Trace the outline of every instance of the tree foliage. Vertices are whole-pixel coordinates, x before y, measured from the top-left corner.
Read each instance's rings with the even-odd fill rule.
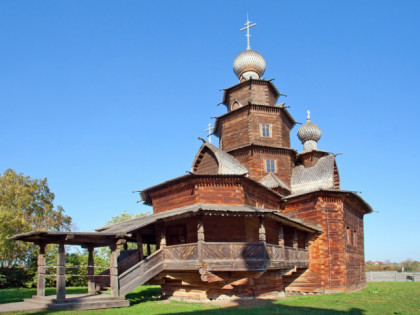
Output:
[[[50,191],[46,178],[42,179],[33,179],[20,173],[16,173],[14,170],[8,169],[0,177],[0,262],[1,266],[12,267],[18,265],[26,265],[35,251],[35,246],[29,243],[13,241],[7,238],[16,234],[34,231],[70,231],[71,217],[64,215],[64,209],[60,206],[54,207],[54,194]]]

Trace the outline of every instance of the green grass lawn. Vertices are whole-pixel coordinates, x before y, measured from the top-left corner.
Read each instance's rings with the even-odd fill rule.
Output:
[[[228,306],[216,305],[209,303],[191,303],[161,300],[156,299],[160,291],[159,286],[141,286],[127,296],[131,304],[128,308],[91,311],[63,312],[53,312],[60,314],[130,314],[187,314],[192,312],[205,315],[210,314],[325,314],[420,314],[420,282],[382,282],[380,283],[370,283],[367,289],[356,293],[313,296],[293,296],[272,301],[264,301],[256,305],[252,305],[248,302]],[[0,293],[0,303],[16,302],[36,294],[36,289],[2,289]],[[67,294],[86,293],[86,288],[67,288]],[[46,288],[47,295],[55,294],[55,288]],[[38,312],[37,314],[53,313],[51,312]]]

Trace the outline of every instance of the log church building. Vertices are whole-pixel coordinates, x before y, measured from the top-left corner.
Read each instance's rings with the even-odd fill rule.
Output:
[[[306,122],[298,130],[297,135],[304,147],[298,151],[290,147],[290,131],[297,124],[283,103],[278,102],[280,93],[272,82],[263,78],[266,66],[263,56],[249,47],[249,28],[256,24],[245,23],[248,41],[247,49],[236,57],[232,66],[239,82],[224,91],[222,102],[227,112],[216,119],[212,133],[220,139],[218,147],[204,140],[192,162],[191,170],[188,174],[142,190],[139,195],[144,203],[153,207],[153,214],[143,217],[99,228],[94,232],[32,232],[13,236],[17,240],[33,242],[39,245],[37,296],[32,299],[45,300],[45,245],[52,243],[59,245],[57,264],[57,294],[54,300],[49,299],[50,308],[64,309],[66,268],[64,245],[79,245],[89,250],[88,285],[89,295],[100,300],[102,290],[109,287],[112,294],[100,303],[113,307],[124,306],[129,303],[123,297],[144,283],[160,284],[163,296],[191,300],[212,300],[246,298],[268,298],[301,293],[328,293],[356,291],[366,287],[364,264],[364,235],[363,216],[373,210],[356,192],[340,189],[340,180],[335,154],[317,149],[322,131],[312,120],[308,110]],[[98,275],[94,271],[93,249],[104,246],[111,248],[110,268]],[[94,304],[83,306],[87,302],[74,299],[74,308],[94,308]],[[129,242],[137,244],[137,250],[126,250]]]

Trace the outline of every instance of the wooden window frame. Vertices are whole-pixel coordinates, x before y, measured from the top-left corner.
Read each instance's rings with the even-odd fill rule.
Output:
[[[272,124],[264,123],[260,123],[259,128],[260,133],[260,137],[267,138],[272,138]],[[264,135],[265,132],[268,127],[268,135]]]
[[[265,172],[268,173],[276,173],[277,169],[276,164],[276,160],[272,159],[266,159],[265,162]],[[270,168],[269,165],[269,161],[270,163]]]

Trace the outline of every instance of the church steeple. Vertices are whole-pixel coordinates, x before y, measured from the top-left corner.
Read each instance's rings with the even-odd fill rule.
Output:
[[[240,82],[224,91],[223,103],[227,108],[228,112],[215,120],[214,134],[219,137],[219,148],[235,157],[241,163],[247,167],[251,178],[260,181],[269,174],[274,175],[289,188],[290,185],[291,174],[295,159],[296,151],[290,148],[290,130],[296,123],[283,104],[276,104],[280,94],[272,82],[261,78],[267,68],[263,56],[250,48],[249,39],[249,29],[256,24],[247,20],[246,27],[241,30],[247,30],[247,49],[239,54],[234,61],[233,68]]]

